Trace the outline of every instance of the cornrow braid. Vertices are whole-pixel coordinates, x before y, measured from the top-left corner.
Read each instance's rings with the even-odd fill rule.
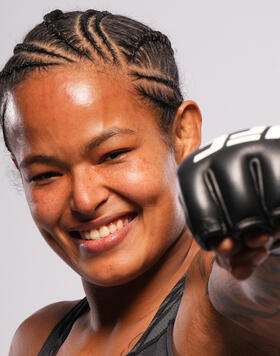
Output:
[[[89,22],[89,21],[92,17],[96,15],[97,11],[93,10],[88,10],[81,16],[80,21],[80,26],[81,30],[85,37],[95,49],[102,58],[106,61],[108,60],[108,57],[106,55],[98,45],[92,36],[88,28]]]
[[[158,42],[170,49],[173,56],[173,51],[171,45],[171,44],[168,38],[160,32],[158,31],[150,31],[150,32],[142,34],[138,39],[139,40],[135,43],[134,48],[131,54],[130,55],[130,60],[133,61],[135,57],[136,54],[142,46],[148,42]]]
[[[75,62],[71,59],[67,57],[57,53],[49,51],[44,48],[39,47],[32,44],[24,43],[20,43],[22,44],[17,44],[14,49],[14,54],[17,54],[21,52],[29,52],[35,54],[43,54],[54,57],[60,58],[72,63]]]
[[[109,15],[110,15],[110,13],[106,11],[102,12],[97,12],[96,17],[95,25],[95,29],[97,33],[102,39],[104,43],[109,50],[113,58],[115,64],[120,64],[119,60],[116,53],[112,47],[106,36],[102,30],[101,27],[101,23],[103,19],[104,18]]]
[[[47,28],[52,33],[60,40],[63,42],[70,48],[75,52],[82,57],[84,56],[88,58],[92,62],[92,58],[86,50],[83,50],[77,47],[69,41],[65,35],[60,31],[56,28],[54,21],[56,21],[60,18],[63,13],[59,10],[56,10],[44,16],[44,23]]]
[[[137,87],[137,90],[139,94],[148,99],[157,105],[165,119],[161,123],[161,127],[165,132],[169,132],[171,125],[173,121],[173,117],[178,108],[183,100],[180,90],[177,84],[173,81],[169,79],[160,76],[150,75],[143,74],[138,72],[132,71],[131,74],[132,76],[136,77],[136,80],[142,80],[144,84]],[[144,83],[148,81],[148,82],[154,83],[153,87]]]
[[[132,70],[128,73],[137,79],[134,82],[138,94],[146,98],[151,102],[159,109],[161,116],[161,127],[168,135],[172,126],[176,112],[183,100],[179,85],[179,79],[178,72],[174,57],[174,53],[169,40],[165,35],[158,31],[154,31],[144,25],[123,17],[119,17],[119,21],[126,30],[126,33],[122,30],[121,35],[117,32],[117,28],[113,26],[106,27],[107,23],[103,25],[122,54],[124,59],[129,67],[132,66]]]
[[[6,146],[10,150],[8,139],[5,129],[5,104],[6,93],[13,89],[16,85],[25,79],[28,73],[39,70],[48,70],[52,67],[66,65],[74,65],[85,59],[98,66],[96,59],[100,59],[109,65],[121,65],[123,70],[132,78],[132,83],[137,94],[144,98],[158,110],[160,115],[160,126],[165,133],[169,134],[178,108],[183,100],[180,90],[178,71],[174,57],[174,53],[169,40],[165,35],[158,31],[154,31],[147,26],[139,22],[121,15],[114,15],[105,11],[101,12],[91,9],[84,12],[78,11],[64,13],[60,10],[55,10],[44,16],[44,21],[33,28],[25,37],[23,41],[15,47],[14,54],[5,65],[0,75],[0,119]]]
[[[155,81],[155,82],[163,84],[174,90],[176,90],[181,96],[180,91],[180,90],[177,84],[173,82],[173,81],[166,78],[150,75],[143,74],[133,71],[135,72],[131,72],[131,75],[135,76],[138,79],[145,79],[151,81]]]
[[[25,69],[32,69],[30,70],[37,68],[45,68],[49,66],[54,66],[59,65],[62,63],[50,62],[52,63],[42,62],[27,62],[23,64],[18,66],[13,66],[13,68],[9,70],[5,70],[5,68],[0,74],[0,79],[4,78],[13,74],[21,71]]]
[[[138,90],[142,95],[147,97],[153,101],[157,102],[159,105],[164,107],[168,107],[171,109],[177,108],[178,103],[179,102],[173,99],[170,99],[170,101],[161,97],[154,91],[154,93],[149,92],[144,89],[143,87],[139,87]],[[151,91],[153,91],[152,89]]]
[[[159,111],[161,115],[160,126],[164,133],[169,134],[173,123],[175,114],[178,108],[183,100],[181,94],[175,95],[171,92],[162,87],[151,87],[146,85],[142,85],[137,87],[136,89],[139,95],[155,105],[155,106]]]

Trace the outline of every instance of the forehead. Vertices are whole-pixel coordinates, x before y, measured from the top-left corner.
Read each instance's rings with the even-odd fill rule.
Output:
[[[99,70],[88,65],[82,65],[78,66],[63,66],[53,69],[34,73],[16,87],[13,94],[15,102],[18,108],[25,113],[29,107],[32,100],[32,110],[41,109],[46,109],[50,112],[57,107],[63,108],[65,105],[59,106],[67,101],[78,108],[95,104],[102,101],[105,107],[107,102],[117,97],[122,97],[127,104],[132,101],[136,104],[135,96],[131,95],[133,88],[130,81],[128,80],[128,76],[119,71],[113,69]],[[56,104],[54,107],[49,104]]]
[[[8,134],[11,139],[11,145],[20,143],[20,139],[34,142],[38,140],[38,135],[47,136],[55,132],[58,137],[77,133],[77,129],[89,125],[93,126],[96,134],[107,126],[113,125],[141,127],[146,124],[151,126],[151,118],[155,117],[154,124],[156,124],[158,115],[143,104],[127,75],[115,69],[108,70],[94,70],[89,66],[76,67],[66,66],[48,71],[31,74],[26,80],[19,84],[9,98],[7,117]]]

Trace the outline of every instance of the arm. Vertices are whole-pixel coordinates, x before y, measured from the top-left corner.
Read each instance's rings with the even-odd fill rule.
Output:
[[[215,309],[220,313],[250,331],[266,339],[276,347],[280,346],[279,332],[280,328],[280,256],[270,256],[253,271],[246,280],[239,280],[231,273],[220,265],[216,261],[213,266],[209,281],[209,297]]]
[[[194,236],[203,249],[214,250],[216,256],[209,282],[209,296],[216,310],[248,330],[269,340],[276,346],[280,346],[279,334],[280,326],[280,318],[279,314],[280,306],[280,256],[274,257],[269,256],[269,249],[274,241],[280,236],[280,232],[273,231],[273,239],[263,232],[270,232],[280,220],[280,154],[280,126],[272,127],[257,127],[228,135],[224,135],[217,139],[210,145],[203,147],[185,159],[178,170],[178,176],[185,205],[186,220]]]

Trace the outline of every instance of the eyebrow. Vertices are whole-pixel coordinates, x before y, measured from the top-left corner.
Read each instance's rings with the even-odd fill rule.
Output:
[[[104,142],[114,136],[123,134],[126,135],[136,135],[136,132],[130,129],[126,128],[121,128],[113,127],[103,132],[99,135],[90,140],[83,150],[85,154],[89,152],[93,149],[98,147]],[[20,164],[20,168],[26,168],[30,165],[36,163],[40,163],[44,164],[64,166],[65,168],[65,163],[61,160],[54,156],[40,155],[31,155],[24,158]]]
[[[84,150],[84,153],[86,153],[97,147],[103,143],[105,141],[114,136],[122,134],[127,135],[136,135],[136,132],[130,129],[126,128],[120,128],[114,127],[105,131],[96,137],[93,138],[86,146]]]

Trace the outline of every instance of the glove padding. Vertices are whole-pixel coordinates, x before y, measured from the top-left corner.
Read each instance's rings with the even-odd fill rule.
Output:
[[[245,232],[270,232],[280,221],[280,126],[256,127],[227,135],[219,137],[210,144],[196,151],[185,159],[179,167],[178,176],[184,202],[187,223],[193,235],[202,248],[209,250],[212,243],[218,242],[222,237],[230,236],[236,239],[241,239]]]

